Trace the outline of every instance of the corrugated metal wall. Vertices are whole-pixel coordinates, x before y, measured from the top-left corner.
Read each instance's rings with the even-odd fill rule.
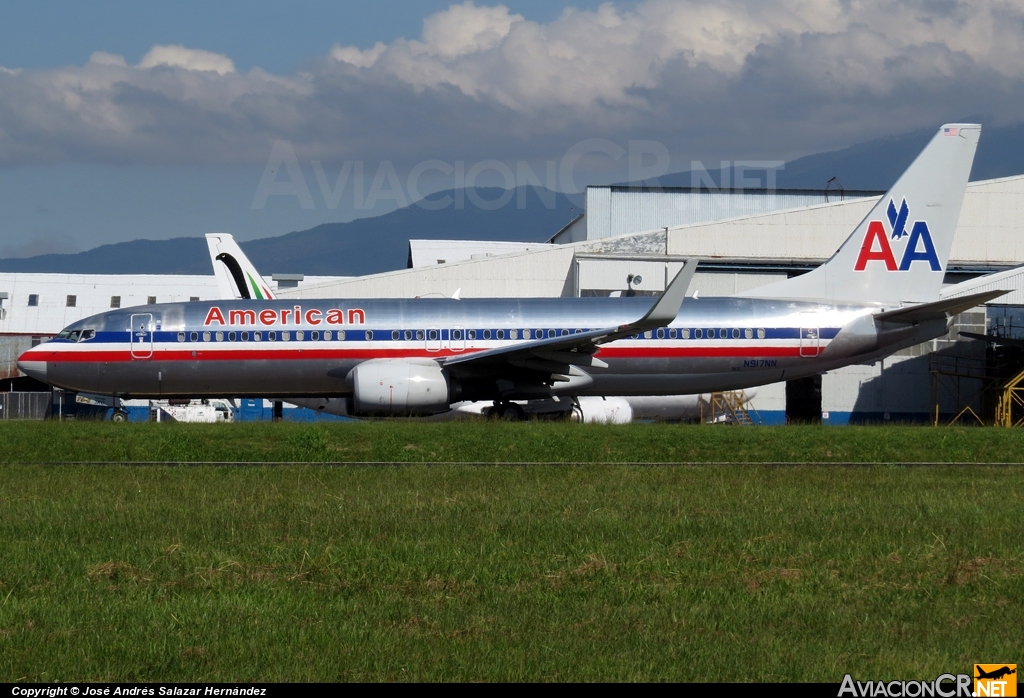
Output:
[[[33,339],[29,336],[16,335],[12,336],[0,336],[0,380],[18,377],[22,375],[17,368],[17,358],[31,347]]]

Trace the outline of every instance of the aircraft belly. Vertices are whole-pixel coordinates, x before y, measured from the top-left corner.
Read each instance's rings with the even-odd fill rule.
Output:
[[[53,363],[50,370],[56,385],[74,386],[74,390],[137,397],[254,397],[340,395],[348,392],[344,378],[357,362],[313,359],[309,360],[162,361],[96,362]]]

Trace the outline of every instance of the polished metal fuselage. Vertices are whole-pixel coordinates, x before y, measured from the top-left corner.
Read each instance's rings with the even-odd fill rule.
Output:
[[[69,325],[68,332],[92,331],[84,341],[57,338],[27,351],[18,362],[26,372],[67,390],[139,398],[170,397],[256,397],[347,396],[352,390],[345,378],[358,363],[372,359],[432,358],[442,362],[447,357],[581,331],[622,326],[643,316],[655,299],[643,298],[335,300],[212,301],[143,306],[104,313]],[[578,391],[580,395],[674,395],[738,389],[803,377],[853,363],[869,362],[946,332],[945,320],[906,326],[873,321],[877,306],[734,298],[686,299],[672,325],[602,345],[596,355],[608,368],[586,367],[593,381]],[[484,381],[460,399],[492,399]]]

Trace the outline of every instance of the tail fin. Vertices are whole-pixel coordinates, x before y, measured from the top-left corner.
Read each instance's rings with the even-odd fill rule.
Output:
[[[895,304],[903,302],[926,302],[938,299],[981,129],[977,124],[949,124],[942,126],[927,146],[830,259],[825,264],[804,275],[758,288],[741,295],[759,297]]]
[[[253,299],[275,299],[268,285],[229,234],[216,233],[206,235],[209,250],[221,298],[226,299],[236,298]]]

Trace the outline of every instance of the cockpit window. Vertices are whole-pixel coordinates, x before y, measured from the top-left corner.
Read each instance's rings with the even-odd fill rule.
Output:
[[[57,338],[66,340],[73,342],[85,341],[95,337],[95,329],[74,330],[66,329],[60,332],[57,336]]]

